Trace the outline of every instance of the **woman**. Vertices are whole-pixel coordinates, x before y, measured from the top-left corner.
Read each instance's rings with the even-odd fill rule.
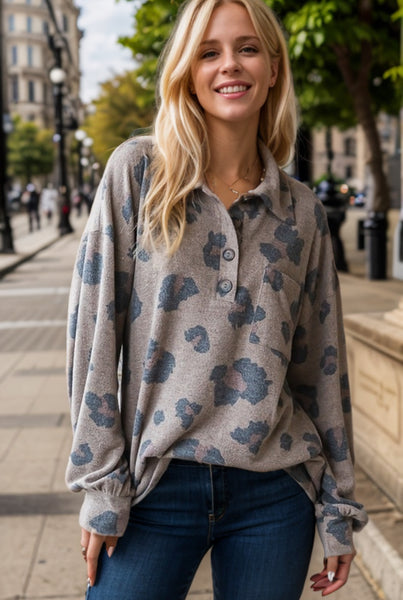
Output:
[[[119,147],[109,161],[79,252],[70,299],[69,375],[74,441],[66,478],[72,490],[86,492],[80,517],[82,549],[88,569],[90,599],[184,600],[202,556],[211,548],[215,600],[293,600],[300,597],[309,563],[316,521],[325,552],[325,569],[313,577],[313,587],[328,595],[345,584],[354,554],[352,531],[365,525],[365,511],[353,499],[351,415],[337,280],[324,210],[311,191],[279,170],[290,160],[295,138],[296,112],[285,42],[274,15],[260,0],[191,0],[185,6],[165,53],[160,82],[160,104],[153,137],[136,138]],[[122,349],[122,372],[119,401],[117,368]]]

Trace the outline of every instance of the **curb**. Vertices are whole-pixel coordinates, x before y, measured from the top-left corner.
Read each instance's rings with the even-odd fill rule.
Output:
[[[0,267],[0,280],[8,274],[18,267],[36,256],[37,254],[46,249],[62,238],[58,234],[55,238],[47,242],[35,250],[27,254],[18,256],[13,260],[7,265],[3,267]]]
[[[355,545],[358,552],[365,567],[370,572],[366,576],[370,575],[374,585],[378,590],[379,597],[388,600],[397,600],[403,597],[403,559],[384,537],[371,518],[365,527],[355,538]],[[379,593],[379,587],[383,592]]]

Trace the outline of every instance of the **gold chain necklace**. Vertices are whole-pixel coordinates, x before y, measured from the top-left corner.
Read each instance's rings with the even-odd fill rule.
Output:
[[[218,175],[212,174],[208,179],[206,173],[206,179],[213,192],[216,193],[216,178],[235,195],[237,200],[243,193],[234,187],[237,182],[241,180],[247,181],[252,183],[249,177],[250,172],[257,162],[258,156],[252,165],[248,167],[245,176],[240,176],[230,184],[228,184],[222,179]],[[259,179],[259,184],[264,180],[266,171],[264,166],[261,171]]]

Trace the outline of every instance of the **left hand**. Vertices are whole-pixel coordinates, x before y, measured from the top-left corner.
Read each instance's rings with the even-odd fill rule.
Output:
[[[312,584],[311,588],[315,591],[322,591],[322,596],[326,596],[334,592],[343,586],[346,582],[348,578],[352,562],[356,554],[355,550],[353,553],[344,555],[327,557],[324,562],[324,568],[320,573],[314,574],[311,578]],[[328,576],[329,573],[333,573],[334,577],[331,582]]]
[[[92,533],[82,528],[81,531],[81,545],[83,557],[87,564],[87,570],[88,582],[90,586],[95,585],[98,564],[98,560],[103,544],[105,543],[107,553],[109,557],[111,557],[117,544],[119,538],[114,536],[103,536],[92,532]]]

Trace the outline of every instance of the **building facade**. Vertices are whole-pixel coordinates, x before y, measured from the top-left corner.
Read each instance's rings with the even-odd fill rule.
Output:
[[[54,128],[54,111],[53,86],[48,75],[55,64],[55,55],[50,46],[50,39],[61,46],[62,68],[66,73],[64,110],[67,124],[69,118],[77,118],[79,109],[79,85],[80,81],[79,62],[79,45],[82,34],[77,25],[79,10],[71,0],[3,0],[3,25],[5,36],[5,58],[7,78],[7,92],[8,110],[11,115],[20,115],[23,120],[35,122],[39,127]]]
[[[358,192],[365,191],[369,192],[371,185],[371,177],[368,166],[368,147],[362,127],[357,127],[342,131],[335,127],[331,128],[331,145],[333,153],[333,158],[331,168],[333,175],[349,184]],[[398,116],[392,116],[381,113],[378,118],[378,128],[381,140],[385,170],[387,177],[391,195],[391,204],[393,208],[400,208],[400,129]],[[326,128],[314,132],[313,136],[312,171],[312,180],[316,181],[328,172],[328,158],[326,140]]]

